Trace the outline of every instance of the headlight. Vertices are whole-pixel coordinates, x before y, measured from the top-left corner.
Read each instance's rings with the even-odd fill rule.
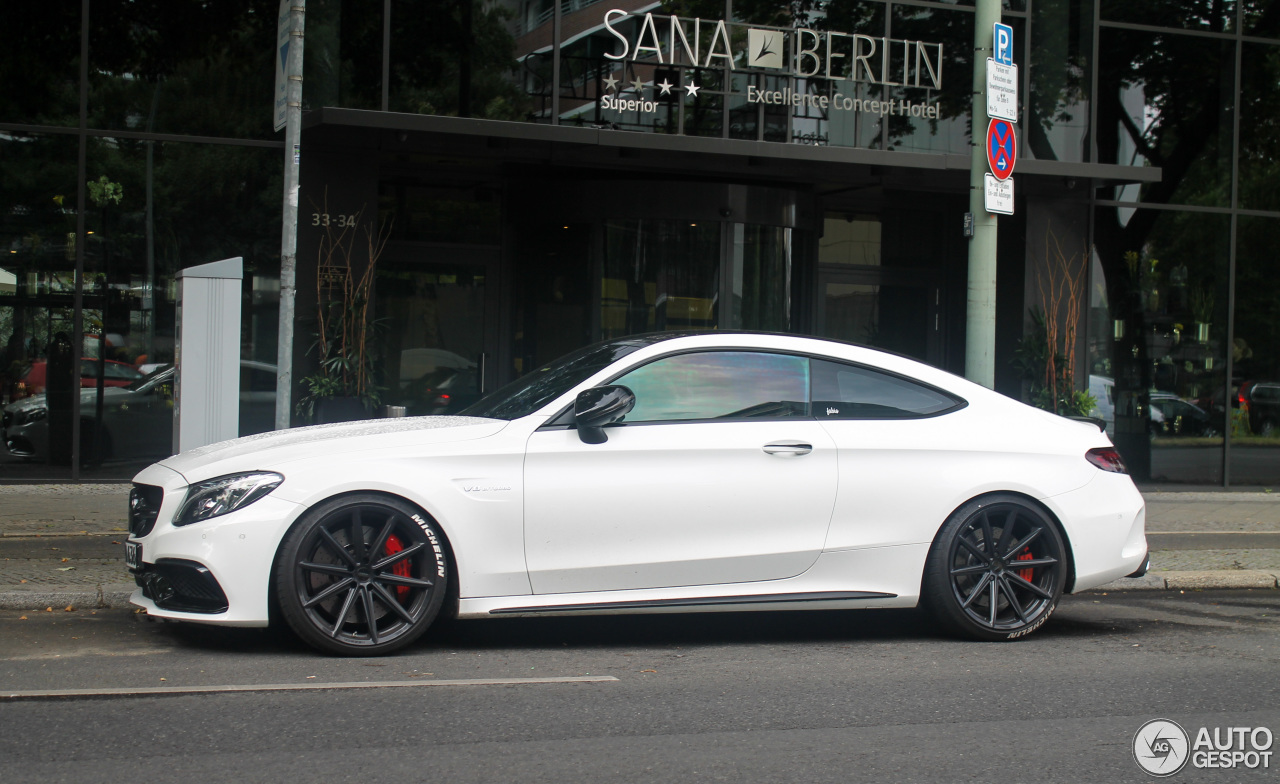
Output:
[[[41,407],[40,408],[20,409],[12,413],[12,422],[14,426],[24,425],[37,421],[46,417],[47,413],[47,408]]]
[[[173,526],[183,526],[226,514],[248,505],[268,494],[285,479],[282,475],[271,472],[252,472],[219,477],[191,486],[173,521]]]

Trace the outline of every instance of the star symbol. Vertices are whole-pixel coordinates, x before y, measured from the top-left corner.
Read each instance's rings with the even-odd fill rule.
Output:
[[[611,76],[604,79],[603,82],[607,90],[612,90],[616,91],[616,87],[619,82],[619,80]]]
[[[643,83],[638,77],[630,83],[637,94],[641,94],[643,89]]]
[[[656,86],[661,87],[661,95],[669,95],[673,86],[665,77],[663,81]]]
[[[685,88],[689,97],[697,97],[697,92],[701,89],[700,86],[691,82],[685,86]]]

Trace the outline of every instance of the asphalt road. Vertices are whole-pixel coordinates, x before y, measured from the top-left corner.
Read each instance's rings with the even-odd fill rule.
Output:
[[[457,622],[393,658],[344,660],[316,656],[283,633],[155,623],[126,610],[0,614],[0,767],[14,782],[270,782],[312,779],[327,782],[819,782],[904,781],[1099,782],[1150,781],[1131,759],[1133,734],[1150,718],[1171,718],[1189,729],[1264,725],[1280,735],[1280,591],[1144,592],[1066,597],[1054,621],[1030,638],[1013,644],[975,644],[938,637],[925,615],[913,612],[752,613]],[[1185,769],[1171,781],[1275,781],[1280,760],[1267,771]],[[14,690],[121,689],[126,696],[1,698]],[[251,686],[246,692],[139,694],[138,689],[209,689]],[[617,680],[537,683],[517,679],[599,677]],[[351,687],[372,682],[406,684],[373,689]],[[505,685],[476,685],[492,678],[513,681]],[[473,685],[430,685],[446,679]]]

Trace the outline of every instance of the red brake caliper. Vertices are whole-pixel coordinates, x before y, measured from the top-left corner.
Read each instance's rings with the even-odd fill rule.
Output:
[[[1031,582],[1034,574],[1034,568],[1017,570],[1019,577],[1028,582]],[[1033,560],[1033,555],[1028,547],[1024,549],[1023,553],[1014,560],[1021,561]]]
[[[394,535],[388,535],[385,547],[385,552],[388,557],[405,549],[401,541]],[[405,558],[392,565],[393,574],[403,577],[411,577],[411,570],[410,559]],[[407,586],[396,586],[397,597],[401,603],[406,602],[411,589]]]

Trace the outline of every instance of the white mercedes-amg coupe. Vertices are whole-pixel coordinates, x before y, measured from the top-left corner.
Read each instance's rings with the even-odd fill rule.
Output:
[[[1120,457],[1098,425],[1047,414],[920,362],[854,345],[788,335],[713,332],[642,335],[595,344],[528,374],[454,416],[375,420],[268,433],[201,447],[154,464],[136,475],[130,500],[127,562],[139,586],[131,601],[162,618],[239,626],[264,626],[278,614],[303,640],[324,651],[355,656],[387,653],[412,643],[443,611],[464,618],[636,612],[685,612],[927,606],[944,629],[982,640],[1016,640],[1046,623],[1061,596],[1146,570],[1145,506]]]

